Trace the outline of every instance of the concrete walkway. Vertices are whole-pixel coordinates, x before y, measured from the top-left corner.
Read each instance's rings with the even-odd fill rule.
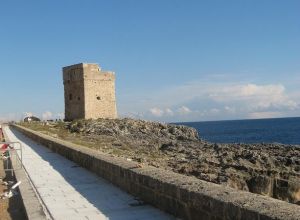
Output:
[[[98,220],[102,219],[123,220],[151,220],[173,219],[175,218],[149,205],[140,205],[133,197],[122,191],[105,180],[78,166],[74,163],[51,151],[47,148],[34,142],[15,130],[6,127],[4,130],[10,141],[18,141],[22,143],[23,147],[23,163],[26,170],[42,201],[53,219],[61,220],[70,219],[74,220],[81,219]]]

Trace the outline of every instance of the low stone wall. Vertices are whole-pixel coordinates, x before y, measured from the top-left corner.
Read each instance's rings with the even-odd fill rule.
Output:
[[[300,206],[263,196],[233,189],[200,180],[196,178],[187,176],[152,167],[139,167],[137,162],[127,161],[121,158],[113,157],[91,149],[53,138],[43,134],[13,124],[12,127],[55,152],[60,154],[102,177],[129,193],[158,208],[181,218],[190,220],[199,219],[221,220],[222,219],[248,219],[259,220],[282,219],[287,220],[289,219],[300,220]]]

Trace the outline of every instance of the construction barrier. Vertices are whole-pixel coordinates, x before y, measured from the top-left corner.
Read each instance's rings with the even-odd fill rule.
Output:
[[[23,165],[23,159],[22,144],[19,142],[0,142],[0,156],[3,161],[4,169],[4,171],[9,171],[13,173],[14,169],[22,169]],[[11,162],[11,161],[13,158],[14,157],[15,157],[16,165],[13,169]]]

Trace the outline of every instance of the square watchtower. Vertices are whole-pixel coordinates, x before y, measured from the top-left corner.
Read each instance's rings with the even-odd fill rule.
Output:
[[[108,71],[101,71],[100,67],[96,64],[79,63],[71,66],[63,67],[64,99],[65,97],[65,120],[84,119],[111,118],[110,119],[117,118],[116,99],[115,94],[115,73]]]

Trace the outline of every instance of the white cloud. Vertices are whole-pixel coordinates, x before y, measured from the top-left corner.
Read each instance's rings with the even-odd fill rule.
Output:
[[[169,87],[147,94],[143,94],[143,101],[137,102],[132,106],[132,111],[137,110],[144,113],[144,117],[150,119],[154,117],[158,117],[162,120],[170,121],[191,120],[208,120],[231,119],[263,117],[276,115],[284,117],[287,116],[300,116],[300,92],[299,87],[287,87],[280,83],[276,84],[270,83],[260,84],[247,82],[247,80],[241,81],[235,81],[232,78],[226,79],[227,78],[217,79],[205,79],[188,83],[181,85]],[[129,108],[127,112],[131,112]]]
[[[57,113],[56,115],[58,119],[64,119],[65,116],[64,113]]]
[[[229,113],[230,114],[234,114],[236,111],[237,110],[233,107],[227,106],[224,107],[225,112]]]
[[[251,112],[250,114],[249,112],[248,118],[253,119],[269,118],[275,118],[282,117],[282,113],[280,112]]]
[[[184,115],[188,114],[192,112],[189,108],[185,106],[181,106],[181,107],[177,109],[177,112],[182,115]]]
[[[151,108],[149,111],[152,116],[159,117],[170,117],[178,115],[186,115],[192,112],[189,108],[185,106],[182,106],[175,111],[174,111],[170,108],[161,109],[156,107],[155,108]]]
[[[154,108],[152,108],[149,110],[152,115],[158,117],[159,117],[163,116],[164,112],[163,110],[156,107]]]
[[[32,117],[33,115],[33,113],[31,112],[25,112],[23,113],[24,117]]]
[[[262,110],[270,108],[286,108],[290,110],[297,108],[297,103],[288,96],[285,92],[285,87],[282,85],[265,85],[248,84],[244,85],[238,85],[227,87],[226,86],[214,92],[209,95],[210,98],[217,102],[228,103],[237,102],[241,105],[247,106],[251,110]]]
[[[119,114],[120,119],[121,118],[125,118],[130,117],[128,118],[133,118],[137,119],[144,118],[144,114],[139,112],[126,112],[128,113],[123,113]]]
[[[210,113],[214,114],[218,114],[220,111],[220,110],[216,108],[212,108],[211,110],[210,108]]]
[[[165,111],[165,115],[168,116],[173,116],[174,114],[173,110],[169,109],[171,108],[166,108]]]
[[[47,120],[52,119],[53,113],[49,111],[45,111],[47,112],[42,113],[42,118],[43,120]]]

